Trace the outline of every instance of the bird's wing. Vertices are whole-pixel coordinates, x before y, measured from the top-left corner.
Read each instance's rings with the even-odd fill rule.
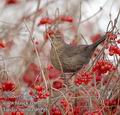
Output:
[[[64,66],[63,65],[64,70],[69,71],[73,71],[71,72],[75,71],[74,72],[81,69],[83,66],[84,65],[88,63],[90,58],[80,56],[78,53],[77,55],[76,55],[69,57],[68,55],[64,55],[62,63]]]
[[[65,55],[70,57],[77,56],[77,55],[80,56],[80,55],[85,53],[89,47],[90,46],[84,45],[79,45],[75,47],[73,45],[73,47],[69,45],[66,45],[63,52]]]
[[[78,47],[74,48],[71,47],[67,47],[67,49],[64,49],[63,56],[63,61],[64,67],[69,69],[74,70],[74,69],[77,70],[81,68],[82,68],[83,65],[88,63],[89,62],[89,58],[85,56],[84,57],[85,50],[87,47],[83,45],[80,47],[82,48]]]

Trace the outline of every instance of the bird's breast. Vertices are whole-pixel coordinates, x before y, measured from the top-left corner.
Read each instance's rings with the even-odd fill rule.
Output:
[[[60,48],[56,48],[56,49],[52,47],[50,52],[50,56],[51,62],[55,68],[58,68],[56,69],[61,70],[61,66],[63,66],[63,61],[62,63],[63,58],[62,60],[63,55],[62,57],[63,51],[63,49],[62,48],[58,49]]]

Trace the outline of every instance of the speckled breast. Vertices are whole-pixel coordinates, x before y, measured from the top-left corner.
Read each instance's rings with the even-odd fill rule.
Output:
[[[62,52],[64,52],[60,49],[56,49],[56,51],[52,46],[50,53],[51,62],[56,69],[61,70],[61,65],[63,64],[61,60],[62,60]]]

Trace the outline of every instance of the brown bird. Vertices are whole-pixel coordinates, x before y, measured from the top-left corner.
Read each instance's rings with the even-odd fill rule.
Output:
[[[62,38],[61,33],[58,31],[56,31],[53,36],[52,34],[50,37],[51,39],[51,45],[52,45],[51,49],[50,54],[51,61],[53,65],[56,69],[61,70],[64,72],[76,72],[82,68],[84,66],[82,65],[88,64],[97,46],[106,39],[106,35],[105,35],[100,39],[94,43],[89,45],[84,45],[72,46],[68,44],[66,44]]]

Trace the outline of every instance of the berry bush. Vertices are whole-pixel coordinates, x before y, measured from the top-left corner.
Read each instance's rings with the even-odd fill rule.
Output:
[[[113,1],[115,0],[75,0],[0,0],[0,115],[120,115],[120,33],[119,26],[120,20],[120,0]],[[94,43],[104,35],[106,35],[106,40],[97,47],[88,65],[84,65],[82,69],[75,73],[65,73],[62,71],[56,69],[51,63],[50,59],[51,37],[55,35],[56,30],[60,35],[62,40],[74,47],[80,44],[89,44]]]

